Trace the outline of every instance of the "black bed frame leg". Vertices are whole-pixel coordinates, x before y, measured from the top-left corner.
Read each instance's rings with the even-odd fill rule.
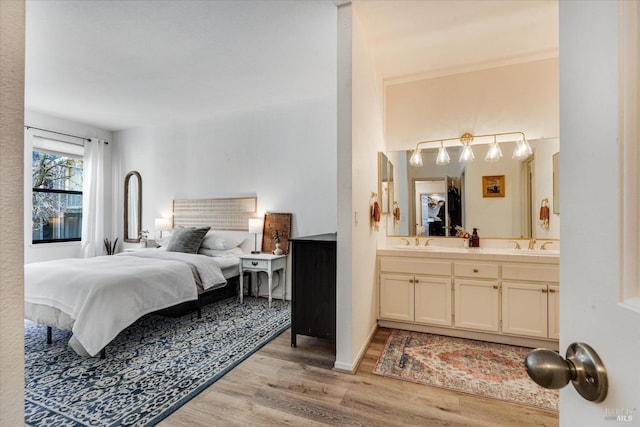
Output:
[[[104,348],[100,351],[100,359],[105,359],[106,357],[106,347]]]
[[[47,329],[47,344],[52,344],[52,327],[48,326]]]
[[[201,303],[199,297],[196,303],[197,303],[197,318],[200,319],[202,318],[201,305]]]

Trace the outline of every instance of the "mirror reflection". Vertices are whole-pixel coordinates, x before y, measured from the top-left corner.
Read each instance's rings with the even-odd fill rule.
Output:
[[[392,163],[384,153],[379,153],[378,170],[379,181],[378,188],[378,193],[380,198],[382,214],[386,214],[389,213],[393,202],[393,178],[394,172]]]
[[[131,171],[126,175],[124,183],[124,242],[136,243],[140,242],[140,237],[142,216],[141,207],[142,192],[141,175],[136,171]]]
[[[559,138],[529,140],[534,154],[525,160],[512,159],[512,153],[516,146],[516,142],[504,142],[500,144],[504,156],[496,162],[487,162],[483,160],[490,145],[486,144],[472,145],[476,159],[468,162],[458,162],[461,147],[447,147],[451,160],[447,165],[436,165],[437,148],[422,150],[423,166],[411,166],[408,162],[414,150],[386,152],[387,159],[393,166],[392,184],[390,205],[398,204],[400,214],[398,219],[387,216],[387,234],[398,236],[455,236],[457,224],[468,231],[476,227],[481,236],[503,238],[559,238],[559,214],[555,209],[546,223],[540,216],[544,207],[551,201],[559,204],[559,199],[554,189],[554,155],[559,152]],[[483,179],[496,176],[503,177],[504,188],[491,192],[483,191]]]

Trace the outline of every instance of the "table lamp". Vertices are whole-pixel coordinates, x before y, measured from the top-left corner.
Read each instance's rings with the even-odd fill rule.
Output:
[[[248,232],[254,234],[254,251],[250,252],[254,254],[261,253],[257,248],[257,234],[262,233],[263,229],[263,218],[250,218],[248,226]]]

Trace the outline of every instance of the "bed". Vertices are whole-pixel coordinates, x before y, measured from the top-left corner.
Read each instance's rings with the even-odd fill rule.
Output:
[[[25,265],[25,318],[48,326],[48,341],[51,341],[51,328],[73,331],[68,345],[80,355],[94,356],[99,354],[104,358],[106,345],[128,326],[144,315],[155,312],[171,315],[180,315],[190,308],[200,310],[201,304],[230,295],[237,294],[237,280],[239,273],[239,256],[250,250],[247,230],[248,218],[255,217],[256,198],[236,199],[183,199],[174,201],[174,233],[162,240],[160,249],[123,252],[116,255],[81,259],[63,259]]]

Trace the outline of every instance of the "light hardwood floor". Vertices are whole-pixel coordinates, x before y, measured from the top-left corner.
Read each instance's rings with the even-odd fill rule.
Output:
[[[160,423],[159,427],[214,426],[276,426],[280,425],[301,426],[459,426],[558,426],[557,412],[546,411],[383,377],[371,373],[388,335],[389,329],[379,329],[355,375],[333,371],[334,347],[321,340],[298,335],[298,348],[291,348],[289,330],[264,347]]]

